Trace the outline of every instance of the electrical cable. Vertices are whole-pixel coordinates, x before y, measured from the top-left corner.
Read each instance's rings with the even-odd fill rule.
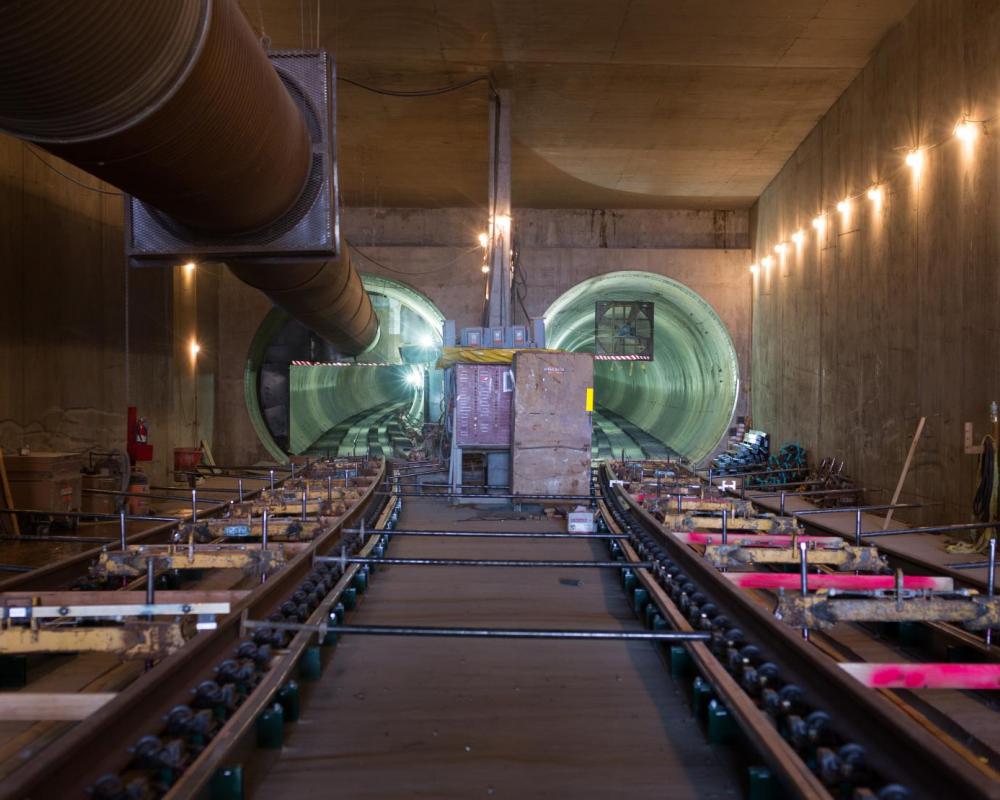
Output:
[[[982,440],[982,452],[979,459],[977,488],[973,500],[973,513],[976,522],[994,522],[1000,517],[1000,452],[997,448],[997,444],[991,435],[986,435]],[[971,542],[954,542],[946,545],[946,551],[954,553],[984,553],[988,548],[990,539],[996,535],[995,529],[984,529],[976,534],[975,539]]]
[[[446,269],[467,256],[471,253],[480,250],[478,246],[471,247],[461,253],[453,259],[431,270],[417,271],[409,271],[397,269],[377,260],[364,252],[356,245],[348,243],[348,246],[355,252],[363,258],[373,264],[392,273],[411,276],[432,274]]]
[[[420,97],[440,95],[460,90],[477,83],[484,81],[488,83],[492,94],[496,93],[491,76],[487,74],[477,76],[461,82],[431,89],[411,90],[398,90],[386,89],[372,86],[344,76],[338,76],[337,80],[357,87],[376,94],[394,97]]]
[[[120,191],[111,191],[88,185],[63,172],[45,159],[37,152],[33,146],[25,142],[24,146],[33,156],[52,171],[74,184],[80,187],[99,194],[111,196],[123,196],[124,193]]]

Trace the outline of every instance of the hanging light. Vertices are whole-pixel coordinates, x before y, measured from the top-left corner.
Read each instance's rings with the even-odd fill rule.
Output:
[[[802,245],[805,240],[805,232],[802,230],[797,230],[792,236],[792,242],[798,246]]]
[[[759,268],[758,264],[754,263],[754,264],[750,265],[749,270],[752,274],[756,275],[758,273],[759,269]]]
[[[821,231],[825,228],[826,222],[826,215],[822,213],[815,217],[812,221],[812,226],[816,231]]]
[[[844,215],[848,214],[850,211],[850,200],[845,198],[837,203],[836,207],[837,211]]]
[[[883,197],[883,191],[882,187],[876,184],[867,190],[867,198],[875,204],[881,204]]]
[[[780,242],[774,246],[774,252],[780,255],[782,255],[786,252],[787,248],[787,244],[784,242]]]
[[[967,144],[971,144],[979,136],[980,132],[981,124],[965,117],[954,127],[954,134],[958,139]]]
[[[920,148],[915,148],[908,152],[905,158],[905,163],[915,171],[919,171],[922,167],[924,162],[924,150]]]
[[[481,247],[485,248],[488,246],[489,240],[487,233],[483,232],[478,235],[478,240]]]

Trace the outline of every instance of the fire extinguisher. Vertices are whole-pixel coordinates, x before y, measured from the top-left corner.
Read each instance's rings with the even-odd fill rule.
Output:
[[[135,427],[135,434],[134,439],[137,444],[148,444],[148,432],[147,421],[145,417],[139,417]]]

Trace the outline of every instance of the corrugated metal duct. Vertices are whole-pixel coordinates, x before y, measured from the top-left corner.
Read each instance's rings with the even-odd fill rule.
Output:
[[[234,0],[95,0],[67,3],[61,0],[12,0],[0,3],[0,129],[31,142],[152,205],[172,219],[195,230],[216,235],[244,233],[267,227],[294,205],[310,175],[310,143],[306,123]],[[378,319],[346,254],[336,261],[273,265],[249,263],[232,264],[233,271],[345,353],[359,353],[376,338]]]

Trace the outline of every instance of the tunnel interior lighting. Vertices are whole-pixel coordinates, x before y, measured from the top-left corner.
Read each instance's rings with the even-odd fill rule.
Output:
[[[785,253],[787,249],[787,244],[784,242],[780,242],[774,246],[774,252],[781,255]]]
[[[201,350],[200,346],[196,340],[191,340],[189,347],[189,351],[192,359],[196,359]]]
[[[191,275],[195,271],[196,267],[196,263],[193,261],[189,261],[183,264],[183,268],[187,275]]]
[[[765,256],[760,262],[762,266],[766,269],[770,269],[774,262],[773,257],[769,256]]]
[[[821,231],[825,228],[826,222],[826,214],[818,214],[812,221],[812,226],[816,231]]]
[[[423,385],[423,374],[421,370],[411,370],[406,376],[405,381],[411,386],[416,388]]]
[[[425,333],[420,336],[417,343],[420,347],[429,348],[434,346],[434,340],[430,333]]]
[[[489,265],[484,263],[481,268],[481,269],[484,274],[488,274],[490,272],[490,268]]]
[[[485,248],[488,246],[489,240],[488,233],[483,232],[478,235],[478,241],[481,247]]]
[[[868,199],[874,203],[880,204],[883,198],[883,191],[881,187],[877,185],[870,188],[867,192]]]
[[[749,267],[749,271],[753,274],[757,274],[759,270],[759,265],[755,263]]]
[[[801,230],[797,230],[792,236],[792,240],[794,244],[798,246],[804,243],[805,237],[805,233]]]
[[[980,123],[964,118],[954,127],[954,135],[961,141],[968,143],[974,142],[980,133]]]
[[[904,159],[907,166],[916,171],[919,171],[923,165],[924,159],[924,150],[917,148],[909,151]]]
[[[850,209],[850,199],[843,199],[837,203],[836,208],[838,212],[845,215],[849,213]]]

